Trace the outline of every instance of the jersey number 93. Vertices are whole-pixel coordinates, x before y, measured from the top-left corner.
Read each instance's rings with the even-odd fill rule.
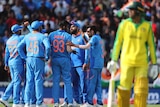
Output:
[[[55,52],[59,52],[63,53],[65,49],[64,45],[65,46],[64,40],[60,40],[57,39],[53,40],[52,44],[54,53]]]

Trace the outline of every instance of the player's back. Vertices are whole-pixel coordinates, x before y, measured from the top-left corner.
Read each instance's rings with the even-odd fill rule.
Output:
[[[12,64],[18,63],[21,64],[23,62],[20,56],[17,51],[17,46],[22,39],[23,38],[16,34],[13,34],[8,40],[6,44],[6,54],[9,54],[9,63]]]
[[[27,35],[26,35],[25,39],[27,54],[27,56],[33,57],[37,57],[44,58],[45,56],[44,57],[45,53],[45,48],[43,44],[43,40],[46,38],[45,35],[41,34],[43,33],[36,32],[32,32],[30,33]]]
[[[50,32],[49,39],[51,46],[51,53],[52,59],[55,58],[70,58],[70,54],[67,52],[67,48],[66,43],[70,41],[71,41],[71,35],[63,30],[59,30],[55,31],[51,33]]]

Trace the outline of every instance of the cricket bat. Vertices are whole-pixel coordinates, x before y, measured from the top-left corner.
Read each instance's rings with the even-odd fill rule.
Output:
[[[111,74],[111,78],[109,82],[109,86],[108,95],[108,106],[106,107],[114,107],[115,103],[115,83],[114,78],[115,72],[112,72]]]

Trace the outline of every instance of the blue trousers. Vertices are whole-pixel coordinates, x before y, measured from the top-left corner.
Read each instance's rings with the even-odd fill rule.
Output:
[[[53,78],[53,86],[52,91],[53,95],[54,103],[59,103],[59,95],[60,85],[59,85],[61,77],[62,76],[64,83],[66,87],[66,94],[68,101],[68,103],[73,103],[73,95],[71,83],[71,74],[70,72],[71,68],[70,59],[68,58],[56,58],[52,60],[52,64]]]
[[[86,95],[87,97],[87,92],[89,81],[89,72],[91,71],[87,70],[85,71],[84,72],[84,83],[83,96],[83,102],[87,102]]]
[[[71,73],[72,75],[73,91],[74,100],[79,104],[82,104],[83,102],[83,98],[84,84],[84,72],[81,66],[79,67],[72,67]]]
[[[101,80],[101,76],[102,68],[91,68],[90,71],[89,78],[89,82],[87,92],[87,101],[89,104],[93,104],[93,97],[96,92],[97,98],[97,103],[101,105],[102,103],[102,93]]]
[[[2,100],[3,100],[7,101],[12,94],[13,92],[13,79],[9,84],[5,90],[4,95],[3,93]]]
[[[11,77],[12,79],[8,86],[7,87],[2,97],[2,101],[3,100],[7,101],[10,97],[12,94],[13,96],[13,92],[14,78],[14,73],[11,73]],[[23,80],[24,82],[24,84],[22,88],[20,87],[19,87],[21,90],[21,96],[19,97],[22,97],[21,103],[24,104],[24,95],[25,81],[25,68],[23,72],[22,70],[22,73],[18,73],[20,74],[18,75],[20,79],[20,81]],[[19,64],[20,67],[24,65],[21,65]],[[24,67],[20,68],[23,69],[23,68]],[[14,65],[9,65],[12,66]],[[17,102],[19,102],[18,100]],[[10,68],[11,68],[11,67],[10,66]],[[11,70],[11,72],[12,72],[12,71]]]
[[[21,94],[20,96],[21,88],[21,83],[23,79],[24,69],[24,65],[22,64],[10,64],[9,62],[9,65],[11,76],[12,81],[11,82],[8,86],[3,97],[2,98],[2,99],[7,100],[8,100],[8,99],[12,93],[13,91],[13,104],[19,104],[20,102],[20,98]]]
[[[75,67],[71,69],[72,73],[72,77],[73,89],[73,94],[74,100],[79,104],[83,104],[81,103],[87,102],[86,98],[87,94],[87,91],[89,79],[89,70],[81,72],[82,70],[82,68],[80,67],[75,68]],[[66,93],[65,89],[66,91],[66,87],[64,84],[64,94],[65,102],[69,103],[68,102],[67,97],[66,94]],[[76,70],[76,68],[80,73],[79,75]],[[81,74],[83,75],[85,76],[81,76]],[[80,75],[80,79],[79,77]],[[82,79],[83,77],[83,81]],[[81,79],[81,83],[80,81]]]
[[[45,63],[41,58],[29,57],[28,56],[26,63],[27,70],[26,75],[26,80],[25,95],[25,104],[30,104],[31,99],[35,96],[36,98],[36,105],[41,105],[43,101],[43,84],[44,78],[43,78]],[[35,94],[34,92],[35,90]]]

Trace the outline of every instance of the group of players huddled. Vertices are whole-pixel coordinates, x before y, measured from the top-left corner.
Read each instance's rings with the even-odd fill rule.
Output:
[[[51,59],[51,64],[53,76],[53,84],[52,93],[54,101],[54,107],[75,107],[84,104],[93,106],[93,102],[92,102],[94,94],[96,93],[98,98],[97,102],[97,106],[103,106],[101,95],[101,72],[104,65],[103,50],[101,38],[97,33],[96,35],[97,30],[95,26],[88,26],[86,29],[86,33],[83,33],[81,29],[79,24],[75,21],[69,22],[65,20],[59,23],[59,29],[50,33],[50,34],[46,36],[43,31],[43,22],[36,20],[31,23],[31,25],[26,21],[23,26],[16,24],[11,27],[12,35],[8,40],[6,44],[5,53],[5,70],[9,70],[11,75],[12,80],[6,89],[1,99],[4,103],[8,104],[7,101],[12,93],[13,95],[13,103],[12,107],[47,107],[43,102],[43,86],[45,70],[45,62]],[[61,77],[62,77],[64,84],[64,103],[60,105],[59,96],[60,85],[59,85]],[[21,30],[25,25],[29,30],[31,32],[25,35],[21,35]],[[21,90],[21,83],[24,82],[25,84]],[[20,94],[22,90],[22,95]]]

